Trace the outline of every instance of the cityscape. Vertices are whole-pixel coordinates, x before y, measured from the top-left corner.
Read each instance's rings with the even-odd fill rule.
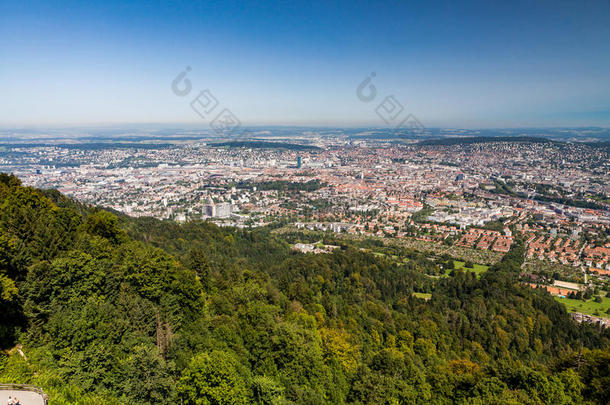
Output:
[[[504,2],[476,0],[276,1],[143,0],[29,1],[1,0],[0,5],[0,404],[20,405],[610,405],[610,1],[537,0]]]
[[[42,146],[25,141],[5,146],[0,154],[0,170],[16,174],[26,185],[43,189],[55,189],[85,204],[102,207],[133,217],[150,217],[182,223],[195,220],[209,221],[218,225],[238,228],[279,227],[281,232],[304,230],[322,234],[330,232],[346,238],[375,238],[422,251],[439,252],[450,250],[455,258],[491,266],[510,250],[516,233],[525,241],[526,259],[521,276],[534,288],[544,288],[560,299],[587,291],[608,291],[610,270],[610,158],[607,143],[558,141],[540,137],[519,136],[495,138],[468,136],[423,139],[393,139],[391,131],[384,134],[390,139],[367,137],[367,129],[358,131],[326,130],[321,134],[310,128],[295,130],[292,136],[274,133],[272,127],[262,132],[270,135],[236,141],[206,138],[175,141],[169,137],[146,142],[131,134],[132,142],[95,142],[79,140],[66,144],[52,139]],[[593,311],[572,313],[578,319],[610,325],[610,299],[602,295],[601,304]],[[310,243],[295,243],[294,248],[303,252],[328,252]]]

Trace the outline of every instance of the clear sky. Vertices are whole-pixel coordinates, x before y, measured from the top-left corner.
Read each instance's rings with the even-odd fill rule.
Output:
[[[248,1],[54,1],[0,0],[0,125],[72,125],[138,122],[207,123],[190,108],[190,102],[205,88],[219,101],[219,108],[227,107],[246,125],[277,124],[351,126],[383,124],[375,112],[376,104],[391,94],[426,126],[493,127],[610,125],[610,1],[533,1],[302,1],[268,2]],[[188,66],[193,91],[183,98],[172,93],[171,82]],[[357,86],[374,71],[373,83],[379,95],[371,103],[362,102],[356,95]]]

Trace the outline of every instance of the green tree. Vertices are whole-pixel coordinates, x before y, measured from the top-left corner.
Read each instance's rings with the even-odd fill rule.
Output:
[[[92,235],[100,236],[109,240],[113,243],[117,244],[126,240],[126,234],[119,226],[117,217],[108,212],[99,210],[91,214],[87,217],[83,226],[84,231]]]
[[[245,369],[230,352],[215,350],[209,353],[200,353],[193,358],[188,366],[183,372],[178,384],[178,393],[184,404],[205,405],[244,404],[248,403],[249,395],[247,387],[247,374]]]
[[[165,403],[175,400],[175,386],[172,377],[172,369],[171,365],[165,362],[156,348],[152,345],[146,345],[142,344],[134,348],[132,352],[123,364],[121,364],[121,371],[123,379],[121,386],[123,392],[133,403],[144,402],[152,405],[155,404]]]
[[[272,378],[267,376],[255,376],[252,381],[253,400],[256,404],[263,405],[278,405],[285,403],[284,392],[284,387]]]

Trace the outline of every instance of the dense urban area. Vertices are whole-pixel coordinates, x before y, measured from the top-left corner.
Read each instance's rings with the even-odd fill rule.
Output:
[[[339,133],[313,136],[294,143],[291,139],[219,142],[200,140],[178,143],[87,144],[5,145],[0,157],[0,170],[15,173],[27,185],[44,189],[55,189],[82,202],[102,206],[132,216],[149,216],[181,222],[198,219],[209,220],[223,226],[252,227],[282,224],[281,232],[292,230],[331,232],[355,238],[372,237],[426,251],[443,252],[451,245],[458,259],[491,265],[508,252],[517,236],[525,241],[527,258],[522,276],[534,287],[542,287],[558,297],[587,296],[598,304],[582,305],[586,319],[593,315],[607,325],[610,299],[605,297],[610,268],[610,160],[607,146],[552,141],[541,138],[453,138],[402,143],[365,139],[352,140]],[[313,244],[299,243],[294,247],[305,252],[322,251]],[[572,309],[575,301],[567,301]]]

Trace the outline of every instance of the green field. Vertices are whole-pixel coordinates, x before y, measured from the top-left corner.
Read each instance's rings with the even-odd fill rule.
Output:
[[[610,298],[604,296],[602,302],[598,303],[592,300],[584,301],[576,299],[554,297],[556,301],[560,302],[566,305],[569,312],[579,312],[585,314],[596,316],[606,317],[610,317],[610,315],[608,312],[610,309]]]
[[[421,298],[425,300],[427,300],[431,299],[432,294],[430,293],[425,293],[415,292],[412,294],[416,297]]]
[[[480,277],[481,274],[489,269],[489,266],[477,264],[474,264],[474,268],[464,268],[465,262],[459,261],[455,261],[454,259],[454,263],[455,269],[463,269],[464,271],[468,271],[473,272],[478,276],[476,277]],[[449,275],[452,269],[448,269],[445,271],[445,275]]]

